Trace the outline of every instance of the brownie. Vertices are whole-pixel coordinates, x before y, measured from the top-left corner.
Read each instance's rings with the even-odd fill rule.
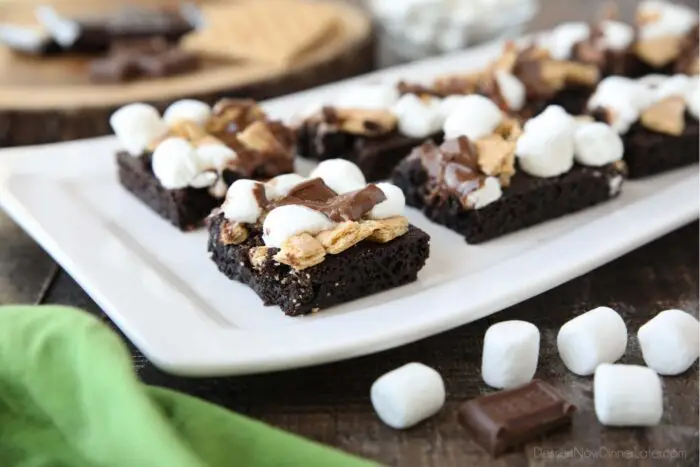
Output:
[[[222,227],[226,221],[222,213],[209,218],[209,235],[208,249],[219,270],[231,279],[244,283],[253,289],[267,305],[278,305],[288,316],[302,315],[413,282],[417,279],[417,273],[424,265],[429,253],[429,235],[417,228],[410,225],[407,233],[387,243],[363,241],[338,254],[326,256],[323,262],[299,272],[286,265],[271,260],[266,262],[262,270],[252,267],[248,253],[252,247],[263,246],[260,231],[251,232],[247,240],[239,244],[223,244],[220,239]]]
[[[457,197],[451,196],[443,199],[429,195],[428,176],[419,157],[411,155],[398,165],[391,180],[405,192],[407,204],[421,209],[428,218],[463,235],[467,242],[475,244],[589,207],[615,197],[619,191],[615,185],[621,183],[624,170],[617,164],[596,168],[576,165],[568,172],[558,177],[546,178],[533,177],[519,169],[512,178],[509,186],[503,189],[502,197],[480,209],[465,209]]]
[[[558,92],[551,100],[541,107],[543,111],[548,105],[559,105],[568,113],[572,115],[579,115],[585,112],[587,103],[595,88],[584,86],[570,86]]]
[[[221,203],[221,199],[215,197],[210,194],[208,188],[188,188],[170,190],[163,187],[155,176],[151,168],[151,154],[146,154],[139,157],[135,157],[123,151],[117,153],[116,157],[118,168],[118,175],[120,184],[170,223],[182,230],[191,230],[201,223],[211,211]]]
[[[395,130],[380,136],[369,136],[355,135],[339,131],[322,131],[321,124],[314,122],[306,122],[301,125],[298,134],[298,151],[300,156],[315,160],[323,160],[337,158],[343,158],[351,161],[359,167],[368,181],[376,181],[388,178],[394,168],[412,148],[420,144],[423,140],[408,137]],[[444,138],[440,132],[431,138],[439,142]]]
[[[669,135],[650,130],[641,125],[639,121],[632,125],[629,130],[623,137],[625,148],[624,159],[628,166],[630,178],[640,178],[698,162],[700,149],[699,141],[700,135],[700,127],[697,120],[686,113],[684,133],[678,136]]]

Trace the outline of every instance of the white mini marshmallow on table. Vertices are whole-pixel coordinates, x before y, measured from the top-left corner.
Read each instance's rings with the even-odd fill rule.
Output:
[[[206,103],[198,100],[190,99],[184,99],[172,103],[165,111],[163,115],[163,119],[170,127],[179,121],[191,121],[200,126],[205,126],[212,114],[212,108]]]
[[[386,424],[393,428],[400,429],[408,428],[437,413],[445,403],[445,388],[443,380],[439,373],[433,369],[423,364],[414,362],[402,366],[383,375],[374,382],[370,390],[371,402],[379,418]]]
[[[134,103],[122,107],[112,114],[109,121],[111,127],[124,149],[132,156],[140,156],[150,144],[167,133],[168,127],[166,123],[162,120],[158,111],[153,106],[142,103]]]
[[[646,365],[658,373],[664,375],[675,375],[685,372],[698,359],[700,343],[700,325],[697,319],[688,313],[677,309],[670,309],[661,312],[649,321],[640,327],[637,336]]]
[[[557,345],[558,351],[566,367],[575,374],[582,376],[590,375],[594,373],[597,366],[603,363],[613,363],[622,357],[626,349],[627,343],[627,328],[621,316],[615,311],[607,307],[598,307],[574,318],[566,323],[561,327],[557,336]]]
[[[598,366],[595,372],[593,387],[595,413],[600,423],[609,426],[653,426],[659,423],[663,414],[663,393],[661,380],[655,371],[647,367],[636,365],[614,364],[605,363]]]
[[[366,181],[364,176],[358,166],[351,162],[343,159],[329,159],[321,162],[311,173],[309,178],[321,178],[327,186],[339,194],[350,192],[366,187]]]
[[[487,385],[500,389],[517,387],[530,381],[536,372],[539,355],[540,339],[540,333],[537,327],[528,321],[512,320],[498,323],[490,326],[486,332],[484,339],[482,358],[482,376]]]

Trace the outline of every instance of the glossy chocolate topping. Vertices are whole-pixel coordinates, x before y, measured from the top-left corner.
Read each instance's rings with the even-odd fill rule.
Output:
[[[439,147],[431,142],[426,143],[415,149],[412,157],[419,157],[423,167],[427,173],[433,187],[431,195],[446,199],[451,195],[457,197],[464,207],[468,207],[468,195],[481,187],[486,177],[479,168],[478,155],[474,145],[467,137],[463,136],[456,139],[446,141]]]
[[[319,178],[314,178],[299,185],[290,191],[289,195],[278,201],[268,205],[268,209],[286,205],[302,205],[320,212],[336,222],[355,221],[359,220],[376,205],[384,201],[386,197],[381,189],[374,184],[370,184],[359,190],[339,195],[332,190]]]

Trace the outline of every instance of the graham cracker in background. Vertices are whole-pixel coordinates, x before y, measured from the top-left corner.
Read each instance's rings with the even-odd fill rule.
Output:
[[[241,59],[284,66],[321,43],[335,31],[339,13],[332,4],[301,0],[242,0],[234,2],[220,2],[203,5],[202,10],[205,21],[205,27],[184,37],[182,44],[185,49],[205,55],[224,58]]]

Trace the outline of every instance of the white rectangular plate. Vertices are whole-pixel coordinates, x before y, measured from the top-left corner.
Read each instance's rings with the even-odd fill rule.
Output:
[[[410,220],[431,235],[431,256],[415,283],[301,318],[288,318],[276,307],[265,307],[251,290],[224,277],[208,258],[206,230],[182,233],[159,218],[118,184],[113,155],[118,146],[111,137],[37,147],[9,149],[0,152],[0,202],[5,210],[45,248],[70,273],[150,360],[165,370],[182,375],[225,375],[270,371],[344,359],[390,348],[476,320],[540,293],[588,271],[698,217],[698,179],[696,166],[625,185],[622,195],[615,201],[476,246],[467,245],[459,235],[432,223],[415,210],[409,213]],[[466,52],[388,70],[276,100],[265,104],[270,113],[283,119],[354,81],[393,81],[402,76],[416,82],[453,70],[481,67],[501,49],[493,44]]]

